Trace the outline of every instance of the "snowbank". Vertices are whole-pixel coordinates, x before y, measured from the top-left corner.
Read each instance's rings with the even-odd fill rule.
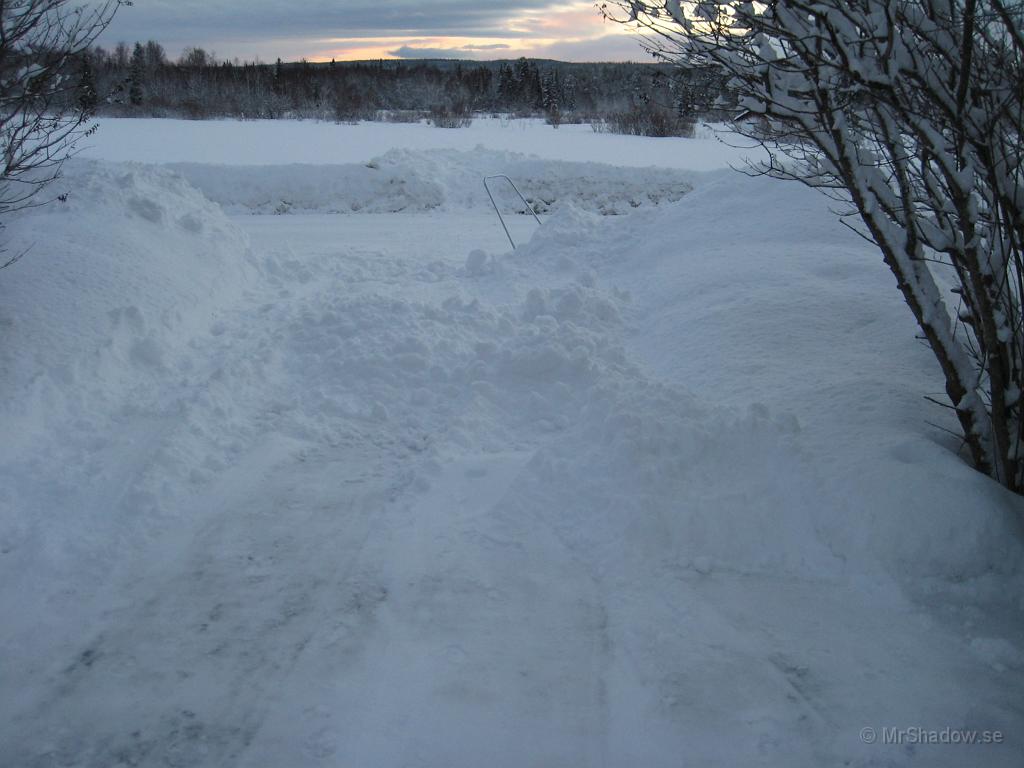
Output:
[[[921,395],[943,389],[932,357],[916,340],[916,329],[884,265],[869,247],[842,229],[828,211],[826,199],[798,186],[724,173],[700,179],[682,202],[611,220],[570,208],[549,219],[526,246],[500,260],[502,277],[543,266],[566,281],[602,287],[632,330],[627,346],[648,374],[592,409],[571,434],[538,456],[532,494],[520,493],[516,504],[554,502],[564,510],[566,536],[602,542],[598,563],[613,560],[618,542],[641,541],[665,560],[733,570],[816,573],[883,570],[899,577],[980,578],[998,572],[1020,576],[1024,563],[1019,542],[1024,503],[971,469],[930,421],[954,429]],[[646,383],[651,375],[668,390]],[[705,414],[694,403],[714,404]]]
[[[28,251],[24,258],[0,275],[0,365],[6,395],[0,402],[0,419],[6,426],[0,457],[16,457],[26,441],[54,434],[65,423],[87,421],[98,413],[123,406],[135,391],[169,376],[192,338],[208,331],[215,313],[238,297],[251,273],[247,238],[224,216],[223,212],[177,175],[155,167],[76,161],[66,164],[64,179],[50,189],[56,194],[67,190],[67,200],[24,212],[10,220],[5,236],[9,253]]]
[[[622,214],[641,207],[679,200],[691,187],[688,173],[669,169],[630,169],[603,164],[545,161],[515,153],[493,151],[478,147],[473,151],[439,150],[422,151],[392,150],[366,164],[233,166],[194,164],[170,165],[210,198],[234,213],[385,213],[486,208],[491,205],[482,184],[483,177],[500,173],[511,177],[538,214],[557,210],[568,203],[600,214]],[[504,212],[526,212],[506,181],[496,180],[491,187]]]

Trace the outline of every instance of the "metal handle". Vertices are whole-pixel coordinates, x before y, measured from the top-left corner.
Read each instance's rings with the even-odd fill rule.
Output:
[[[538,215],[509,176],[502,174],[500,175],[487,176],[483,179],[483,183],[494,208],[513,249],[516,250],[516,245],[511,235],[500,210],[496,202],[490,187],[489,182],[494,179],[503,179],[507,181],[522,201],[529,212],[540,225],[541,221]]]

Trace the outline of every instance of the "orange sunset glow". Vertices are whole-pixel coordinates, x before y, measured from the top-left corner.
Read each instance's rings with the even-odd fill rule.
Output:
[[[547,9],[515,12],[505,21],[501,34],[485,37],[446,36],[404,37],[397,36],[341,37],[310,41],[310,51],[303,56],[311,61],[414,58],[418,57],[444,57],[445,53],[454,58],[481,59],[529,57],[593,60],[600,57],[601,50],[608,50],[608,59],[620,59],[624,50],[632,60],[644,58],[644,53],[638,44],[632,29],[605,21],[592,2],[572,2]],[[574,50],[582,55],[572,55]]]
[[[180,6],[155,0],[143,10],[154,18],[145,29],[133,29],[133,14],[124,14],[103,37],[104,42],[148,38],[154,27],[162,29],[161,41],[173,57],[189,46],[201,46],[227,59],[272,61],[276,58],[313,61],[385,59],[450,58],[473,60],[516,58],[521,56],[576,61],[641,61],[649,59],[631,28],[605,21],[592,0],[583,0],[520,8],[511,3],[504,8],[495,8],[484,17],[460,23],[435,22],[429,9],[418,15],[394,13],[399,7],[385,7],[377,16],[368,12],[358,18],[345,13],[345,4],[335,5],[336,15],[313,15],[315,2],[303,13],[284,15],[280,5],[255,1],[248,10],[253,22],[260,13],[269,20],[265,31],[248,28],[246,20],[228,14],[226,3],[212,3],[207,10],[215,21],[200,26],[191,22]],[[145,17],[137,13],[140,25]]]

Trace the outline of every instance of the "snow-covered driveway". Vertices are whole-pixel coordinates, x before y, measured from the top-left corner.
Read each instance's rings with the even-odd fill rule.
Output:
[[[153,349],[151,328],[127,309],[109,317],[129,337],[125,364],[156,372],[151,386],[132,389],[134,402],[68,422],[66,443],[8,460],[5,476],[17,479],[0,502],[54,513],[75,535],[18,520],[1,530],[5,573],[0,765],[16,768],[155,766],[282,768],[656,766],[1016,766],[1024,730],[1019,612],[998,610],[1017,555],[1006,534],[1019,507],[903,423],[890,435],[884,413],[841,448],[815,424],[803,428],[772,383],[800,379],[788,369],[772,379],[769,358],[732,361],[749,377],[764,376],[760,391],[715,382],[713,343],[728,337],[717,314],[714,269],[670,279],[656,252],[624,266],[616,261],[649,234],[686,255],[716,202],[697,199],[690,242],[665,229],[670,217],[607,222],[573,209],[559,214],[517,254],[509,254],[494,216],[478,211],[349,216],[236,216],[253,245],[256,274],[180,355]],[[863,728],[998,730],[1006,744],[956,747],[870,743]],[[863,285],[844,266],[862,255],[848,243],[829,255],[834,260],[796,313],[826,291],[844,292],[860,307]],[[879,473],[861,492],[848,482],[849,456],[892,438],[907,480],[883,475],[888,459],[858,468]],[[871,332],[848,314],[821,318],[818,339]],[[657,361],[675,332],[692,358]],[[959,509],[974,502],[982,509],[956,540]],[[903,535],[925,518],[935,522],[916,544]],[[514,218],[516,239],[531,240],[533,221]],[[663,307],[675,291],[698,293],[683,307]],[[765,295],[752,288],[743,300],[760,309]],[[699,325],[678,317],[706,308]],[[667,367],[689,383],[660,378]]]

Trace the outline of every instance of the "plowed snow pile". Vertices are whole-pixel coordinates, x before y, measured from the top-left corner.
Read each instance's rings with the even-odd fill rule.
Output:
[[[22,261],[4,273],[0,286],[0,312],[4,341],[0,346],[5,396],[0,402],[7,435],[0,448],[5,458],[14,458],[23,448],[21,441],[59,428],[134,388],[150,388],[165,377],[173,355],[180,356],[198,333],[207,333],[214,314],[237,301],[254,273],[248,261],[248,239],[219,209],[178,176],[151,166],[73,162],[52,194],[70,191],[67,200],[28,212],[12,222],[5,245],[10,254],[26,252]]]
[[[481,181],[485,175],[505,174],[514,179],[526,199],[539,214],[559,209],[568,204],[605,215],[624,214],[636,208],[676,201],[691,189],[688,172],[653,168],[630,169],[601,164],[545,161],[515,153],[490,151],[479,147],[473,151],[437,150],[422,152],[395,149],[365,164],[329,165],[224,166],[187,163],[170,165],[210,198],[236,213],[387,213],[486,208],[491,205]],[[492,187],[497,201],[506,212],[524,212],[524,206],[506,182],[495,180]]]
[[[1018,766],[1024,743],[1023,503],[967,467],[928,420],[942,421],[920,394],[939,390],[937,374],[878,256],[833,221],[824,200],[799,187],[723,173],[675,175],[476,151],[391,152],[369,166],[244,168],[71,164],[69,201],[24,214],[11,224],[12,246],[36,244],[24,260],[0,276],[3,452],[0,479],[0,752],[11,766],[641,766]],[[506,253],[478,177],[508,168],[552,213],[535,233],[516,223],[523,248]],[[884,728],[1000,733],[999,744],[885,744]],[[314,215],[318,211],[402,212],[399,216]],[[242,216],[229,219],[185,178]],[[267,216],[285,202],[309,216]]]

